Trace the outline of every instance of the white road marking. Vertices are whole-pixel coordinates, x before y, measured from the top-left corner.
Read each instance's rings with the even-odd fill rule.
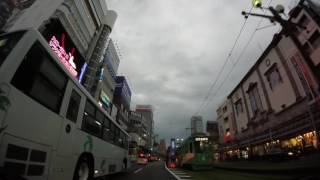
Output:
[[[135,174],[141,171],[143,168],[140,168],[135,171],[134,170],[134,174]]]
[[[191,178],[191,176],[186,175],[184,176],[178,176],[181,178]]]

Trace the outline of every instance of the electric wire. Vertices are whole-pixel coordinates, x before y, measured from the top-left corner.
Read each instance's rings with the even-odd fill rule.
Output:
[[[220,85],[212,95],[210,91],[209,97],[211,97],[210,100],[206,101],[206,103],[203,107],[203,109],[207,107],[209,104],[214,98],[218,93],[225,83],[229,78],[236,66],[242,58],[246,51],[253,39],[257,31],[260,30],[259,28],[263,20],[263,18],[262,17],[256,26],[256,27],[254,31],[250,36],[246,44],[242,50],[236,61],[233,64],[230,70],[222,81],[222,83]],[[268,7],[272,2],[273,0],[270,0],[268,4]],[[263,13],[266,14],[266,12]],[[200,108],[199,112],[201,110]]]
[[[201,110],[210,96],[211,92],[216,85],[219,79],[227,64],[231,58],[231,56],[245,28],[248,18],[246,18],[236,38],[235,42],[234,42],[232,47],[229,53],[217,76],[215,80],[211,85],[201,104],[198,109],[193,115],[198,115]],[[253,8],[253,6],[252,6],[249,12],[252,12]]]

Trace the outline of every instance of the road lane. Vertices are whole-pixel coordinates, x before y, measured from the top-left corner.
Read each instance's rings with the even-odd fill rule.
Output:
[[[149,164],[143,166],[139,165],[140,166],[134,166],[134,167],[130,169],[128,173],[121,173],[107,176],[106,179],[111,180],[176,180],[176,178],[169,173],[166,169],[164,165],[164,162],[160,161],[156,162],[154,162],[148,163]]]

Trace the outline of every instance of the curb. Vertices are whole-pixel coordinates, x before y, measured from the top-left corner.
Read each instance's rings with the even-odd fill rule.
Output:
[[[164,162],[165,169],[173,176],[178,180],[183,180],[175,174],[167,168],[166,162],[165,164]]]
[[[310,167],[306,168],[301,168],[283,169],[263,169],[245,168],[239,168],[229,167],[217,166],[213,166],[213,168],[220,169],[235,171],[242,172],[242,171],[256,173],[266,173],[281,174],[292,173],[293,171],[298,173],[305,172],[314,172],[318,170],[319,170],[319,166]]]

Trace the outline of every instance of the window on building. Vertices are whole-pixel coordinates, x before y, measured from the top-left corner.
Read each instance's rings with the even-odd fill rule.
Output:
[[[283,81],[280,74],[278,69],[276,65],[276,64],[274,65],[268,70],[266,74],[265,74],[269,84],[270,89],[272,90],[277,86],[283,83]]]
[[[71,120],[71,121],[75,122],[77,121],[77,117],[80,103],[81,99],[81,96],[74,90],[73,90],[70,97],[67,113],[67,116],[66,114],[67,119]]]
[[[307,27],[310,21],[310,19],[305,15],[303,15],[300,19],[298,23],[298,24],[302,26]]]
[[[306,53],[310,54],[312,51],[312,50],[308,42],[305,42],[303,45],[303,47]]]
[[[320,44],[320,34],[318,30],[316,30],[309,39],[309,41],[313,48],[314,49],[318,48]]]
[[[251,90],[248,90],[248,92],[251,108],[253,113],[255,113],[262,110],[262,105],[258,89],[257,85],[255,84],[254,86],[249,89]]]
[[[224,123],[228,123],[228,117],[225,117],[224,119]]]
[[[59,112],[65,89],[67,82],[67,77],[64,73],[53,61],[50,56],[45,50],[39,42],[36,42],[31,48],[25,57],[23,61],[19,67],[11,82],[15,87],[30,97],[49,109],[56,113]]]
[[[227,110],[227,106],[224,106],[223,109],[224,114]]]
[[[235,105],[236,114],[238,115],[243,112],[242,100],[240,99],[236,101],[234,105]]]

